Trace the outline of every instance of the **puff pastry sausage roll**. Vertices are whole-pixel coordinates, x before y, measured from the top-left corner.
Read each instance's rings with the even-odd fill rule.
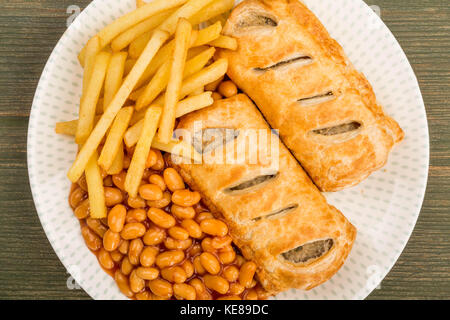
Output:
[[[403,139],[403,131],[395,121],[384,114],[382,108],[377,102],[371,86],[364,76],[356,70],[348,60],[340,45],[331,37],[315,15],[303,4],[297,0],[245,0],[234,9],[224,28],[224,33],[238,40],[238,51],[222,50],[218,55],[229,59],[228,75],[240,88],[252,98],[272,127],[279,130],[281,138],[320,189],[324,191],[335,191],[357,184],[386,163],[391,148]]]
[[[269,127],[255,106],[246,95],[241,94],[226,100],[217,101],[213,106],[190,114],[182,118],[177,128],[185,131],[183,137],[190,136],[196,148],[200,147],[203,154],[203,164],[178,163],[179,158],[172,155],[168,161],[177,169],[191,188],[201,193],[204,201],[214,215],[225,220],[229,226],[232,238],[245,257],[254,261],[258,266],[257,275],[263,287],[272,294],[289,288],[310,289],[324,282],[334,275],[343,264],[352,247],[356,234],[356,229],[337,209],[327,204],[325,199],[278,137]],[[219,164],[207,159],[222,146],[224,159],[229,159],[224,164]],[[270,155],[276,155],[268,162],[269,157],[259,156],[255,162],[250,159],[262,149],[271,150]],[[250,134],[248,128],[258,132],[258,146],[248,144]],[[237,149],[242,151],[248,160],[232,162],[233,154],[238,155]],[[202,120],[202,128],[195,127]],[[274,142],[278,149],[272,148]],[[199,136],[203,140],[198,143]],[[260,133],[266,134],[266,139]]]

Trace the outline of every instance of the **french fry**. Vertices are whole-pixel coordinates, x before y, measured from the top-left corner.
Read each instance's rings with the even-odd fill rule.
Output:
[[[86,166],[85,174],[88,190],[90,212],[90,216],[96,219],[105,218],[107,215],[107,210],[105,202],[105,195],[102,176],[101,175],[100,169],[97,163],[97,152],[95,151],[90,158]]]
[[[147,32],[138,37],[130,43],[128,53],[129,51],[129,56],[134,59],[138,59],[145,47],[148,43],[152,35],[152,33],[151,32]]]
[[[124,186],[130,197],[136,197],[142,178],[145,168],[145,163],[152,144],[153,139],[156,133],[160,119],[162,111],[160,107],[150,107],[147,111],[144,119],[142,132],[134,152],[126,177]]]
[[[127,52],[118,52],[113,54],[106,74],[104,90],[103,111],[105,111],[107,107],[111,102],[121,85],[122,84],[125,66],[125,62],[127,58]]]
[[[155,31],[151,40],[127,77],[104,114],[102,116],[84,145],[83,146],[78,154],[76,159],[68,173],[68,177],[72,182],[76,182],[81,176],[90,158],[97,148],[114,119],[117,114],[126,101],[137,82],[157,52],[165,41],[167,41],[169,34],[163,31]]]
[[[106,171],[108,175],[114,175],[120,173],[123,169],[124,154],[123,145],[123,141],[121,141],[118,152],[117,153],[109,169]]]
[[[212,92],[203,92],[201,94],[187,98],[179,102],[177,106],[176,113],[176,118],[182,117],[182,116],[192,112],[206,107],[211,105],[215,102],[214,101],[212,97]]]
[[[190,92],[189,97],[197,96],[203,93],[204,91],[205,93],[204,87],[201,87],[195,90],[191,93]]]
[[[99,98],[96,106],[96,113],[94,114],[99,115],[103,114],[104,108],[104,98]],[[100,95],[101,97],[101,92]]]
[[[201,46],[209,43],[219,38],[222,30],[222,26],[220,22],[219,22],[200,30],[198,33],[198,35],[193,47]]]
[[[83,95],[85,94],[89,84],[89,81],[91,77],[95,62],[95,60],[97,55],[100,51],[100,40],[99,38],[95,36],[89,40],[86,46],[86,54],[85,58],[86,60],[84,72],[83,77],[83,89],[82,91]]]
[[[179,98],[181,99],[185,97],[193,92],[199,88],[217,80],[223,76],[226,72],[228,67],[228,60],[224,58],[221,58],[202,70],[184,80],[181,89]],[[165,97],[166,96],[162,95],[156,99],[152,104],[163,106]]]
[[[179,18],[175,34],[175,45],[173,54],[170,60],[170,75],[168,80],[168,84],[165,96],[165,101],[158,134],[159,140],[164,143],[168,143],[171,139],[175,123],[175,119],[176,107],[180,94],[181,87],[183,79],[183,74],[186,61],[187,53],[189,47],[192,28],[191,24],[185,18]]]
[[[137,24],[150,17],[162,12],[185,4],[188,0],[154,0],[135,10],[119,18],[101,30],[97,35],[100,40],[100,48],[103,48],[111,42],[115,38],[122,33]],[[80,62],[84,67],[84,62],[85,53],[83,49],[79,56]]]
[[[167,85],[169,81],[170,71],[170,62],[168,61],[161,66],[144,91],[137,100],[136,105],[136,110],[140,110],[145,107],[151,104],[153,100],[157,98]],[[204,51],[186,62],[184,69],[183,75],[183,79],[192,75],[200,71],[210,60],[213,56],[215,52],[215,48],[209,48]]]
[[[139,8],[145,5],[147,3],[143,0],[136,0],[136,4],[137,8]]]
[[[129,44],[142,35],[149,32],[158,26],[173,13],[176,9],[169,9],[171,10],[164,11],[158,14],[154,15],[127,30],[114,39],[111,43],[112,50],[116,52],[126,48]]]
[[[55,129],[55,133],[65,135],[75,136],[77,127],[78,125],[78,120],[71,120],[73,121],[61,122],[56,123]]]
[[[234,7],[234,0],[217,0],[206,6],[201,10],[197,13],[188,19],[192,25],[196,25],[209,20],[230,10]]]
[[[119,150],[119,148],[123,140],[123,136],[128,127],[130,121],[133,113],[134,109],[133,107],[123,107],[118,113],[113,123],[107,136],[106,140],[99,158],[98,163],[105,171],[109,170]]]
[[[124,76],[127,76],[131,70],[134,66],[136,62],[136,59],[129,59],[127,60],[126,60],[124,68]]]
[[[199,95],[187,98],[181,101],[177,104],[176,111],[176,117],[178,118],[189,113],[206,107],[212,105],[214,101],[211,96],[213,92],[205,92]],[[143,123],[143,119],[145,114],[142,110],[134,114],[131,123],[130,121],[131,126],[126,132],[124,136],[124,141],[126,146],[130,148],[134,146],[137,142],[139,138],[142,131]]]
[[[236,50],[238,46],[237,40],[234,38],[226,36],[221,35],[220,37],[208,43],[211,45],[215,47],[218,47],[231,50]]]
[[[56,123],[55,128],[55,133],[60,134],[72,136],[75,136],[78,124],[78,119],[74,120]],[[100,118],[100,115],[96,115],[94,122],[94,126],[97,123]]]
[[[221,77],[215,81],[208,84],[204,87],[206,91],[212,91],[212,92],[216,91],[216,90],[222,81],[223,81],[224,77]]]
[[[200,10],[215,0],[190,0],[183,5],[164,22],[159,28],[162,30],[166,31],[170,34],[172,34],[176,31],[178,22],[180,18],[188,19],[197,14]]]
[[[194,147],[190,144],[185,141],[179,140],[172,140],[168,143],[161,143],[158,139],[154,139],[152,143],[152,148],[187,158],[195,161],[195,163],[200,163],[202,159],[202,155],[196,151]]]
[[[91,132],[93,127],[97,104],[99,99],[101,89],[103,85],[106,73],[111,56],[111,54],[106,52],[100,52],[96,57],[94,66],[89,84],[85,94],[82,97],[80,105],[79,120],[75,140],[77,144],[83,144],[86,140]]]
[[[137,101],[140,96],[142,95],[145,90],[145,87],[142,87],[134,91],[130,94],[129,99],[133,101]]]

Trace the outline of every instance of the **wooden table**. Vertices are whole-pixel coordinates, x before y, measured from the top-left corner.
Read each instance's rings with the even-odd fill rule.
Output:
[[[81,289],[69,290],[66,283],[69,276],[52,249],[40,225],[33,203],[28,182],[26,158],[26,138],[29,113],[35,89],[46,60],[66,27],[68,6],[77,5],[82,9],[91,1],[87,0],[0,0],[0,233],[0,299],[89,299],[88,295]],[[380,6],[382,18],[396,36],[409,58],[418,77],[426,105],[430,129],[431,149],[431,166],[427,193],[421,214],[413,234],[405,250],[392,270],[382,283],[380,288],[371,294],[370,299],[435,299],[450,298],[450,133],[450,109],[450,5],[448,0],[366,0],[367,4]]]

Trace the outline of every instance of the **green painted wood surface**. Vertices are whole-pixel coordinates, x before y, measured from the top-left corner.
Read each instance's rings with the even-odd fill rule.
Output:
[[[26,159],[26,136],[29,113],[36,85],[45,63],[53,48],[66,28],[66,22],[69,16],[66,9],[71,5],[78,5],[82,10],[90,1],[85,0],[0,0],[0,299],[89,299],[88,295],[82,290],[69,290],[66,283],[69,276],[52,249],[40,225],[33,203],[28,182]],[[408,245],[395,266],[381,284],[381,288],[371,294],[370,299],[435,299],[450,298],[450,108],[450,4],[448,0],[366,0],[367,4],[380,6],[382,18],[396,36],[406,53],[418,77],[426,105],[430,129],[431,151],[431,163],[428,187],[421,215]]]

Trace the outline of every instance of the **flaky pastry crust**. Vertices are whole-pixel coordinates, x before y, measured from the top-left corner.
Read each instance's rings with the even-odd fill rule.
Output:
[[[355,69],[338,43],[332,39],[317,17],[299,0],[245,0],[234,9],[224,28],[224,34],[237,38],[238,44],[238,51],[221,50],[218,55],[229,59],[228,75],[241,89],[251,97],[272,127],[280,131],[280,137],[322,191],[336,191],[359,183],[373,172],[385,165],[392,147],[403,139],[404,133],[395,120],[385,115],[381,107],[377,102],[373,89],[365,77]]]

